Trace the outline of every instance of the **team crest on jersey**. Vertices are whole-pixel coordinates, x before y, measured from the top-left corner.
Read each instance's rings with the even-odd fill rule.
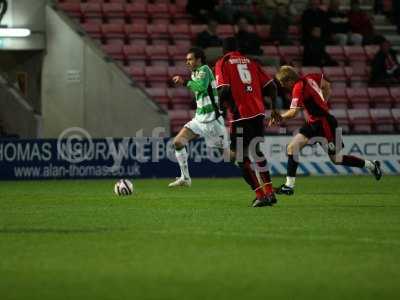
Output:
[[[252,86],[251,85],[247,85],[246,88],[246,92],[247,92],[251,93],[253,90]]]

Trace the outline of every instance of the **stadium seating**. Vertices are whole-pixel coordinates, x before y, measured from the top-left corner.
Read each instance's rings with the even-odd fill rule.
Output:
[[[350,123],[352,127],[352,132],[355,133],[372,133],[372,124],[371,117],[369,111],[370,110],[366,108],[364,109],[352,109],[348,110],[348,114]]]
[[[346,89],[347,97],[351,103],[351,107],[356,108],[369,108],[370,106],[370,100],[368,92],[369,91],[365,88],[348,88]]]
[[[166,88],[148,88],[146,90],[152,98],[156,100],[157,103],[161,105],[164,109],[168,110],[170,107],[170,100],[168,92]]]
[[[371,109],[370,111],[371,117],[374,127],[374,131],[380,133],[389,133],[394,131],[395,129],[394,124],[394,120],[391,111],[387,109]]]
[[[350,105],[350,104],[347,97],[346,89],[339,87],[333,87],[329,101],[330,101],[331,108],[336,109],[347,109]]]
[[[377,87],[375,88],[368,88],[368,93],[370,97],[371,101],[373,107],[377,108],[381,108],[390,109],[392,106],[392,102],[393,100],[390,94],[390,91],[385,87]]]
[[[348,109],[332,109],[331,112],[331,114],[335,116],[338,122],[338,127],[341,128],[343,133],[349,133],[351,130],[350,126],[351,126],[348,115],[347,110]]]
[[[191,119],[191,116],[188,110],[182,109],[176,109],[172,110],[168,110],[168,114],[171,121],[171,130],[173,133],[177,133],[183,126],[185,124]]]
[[[190,109],[192,105],[192,95],[190,91],[184,87],[176,87],[178,88],[173,88],[168,91],[171,101],[172,107],[175,109]]]
[[[58,7],[79,24],[89,37],[96,41],[106,54],[124,67],[127,74],[141,86],[146,88],[151,97],[166,109],[184,109],[189,111],[193,106],[191,93],[183,88],[171,88],[172,84],[170,80],[174,74],[188,78],[190,72],[186,65],[186,53],[194,42],[197,34],[206,28],[206,24],[192,24],[192,17],[186,13],[187,0],[58,0]],[[249,30],[255,32],[261,37],[264,56],[273,63],[294,63],[301,74],[316,73],[323,72],[324,76],[331,82],[332,88],[330,103],[333,112],[338,115],[339,123],[343,124],[345,132],[368,133],[374,131],[383,133],[392,130],[399,130],[400,86],[383,87],[379,86],[369,87],[370,63],[379,48],[377,45],[357,46],[342,46],[328,45],[325,50],[341,65],[337,67],[301,67],[303,46],[299,46],[301,34],[299,26],[295,23],[289,27],[289,36],[294,43],[290,46],[277,46],[269,43],[270,25],[260,24],[250,25]],[[217,29],[218,35],[222,38],[234,35],[237,30],[236,26],[220,24]],[[292,131],[301,125],[300,118],[287,123],[287,131]],[[276,74],[277,66],[264,66],[264,70],[271,75]],[[190,117],[189,112],[184,119],[176,117],[174,129],[180,129],[179,122]],[[278,133],[282,131],[275,128],[269,129],[269,133]]]
[[[396,108],[391,110],[394,122],[395,127],[397,132],[400,132],[400,108]]]

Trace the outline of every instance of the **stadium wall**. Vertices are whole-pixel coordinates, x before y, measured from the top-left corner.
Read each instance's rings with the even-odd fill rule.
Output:
[[[145,135],[150,136],[154,128],[161,127],[165,129],[166,135],[169,135],[169,119],[167,113],[150,99],[141,89],[134,86],[130,78],[115,64],[111,60],[106,58],[101,50],[64,15],[54,10],[52,6],[46,6],[47,52],[44,59],[42,82],[43,137],[50,138],[58,137],[63,131],[71,127],[81,127],[90,133],[92,137],[131,136],[140,130]]]
[[[64,178],[172,178],[179,174],[179,169],[171,143],[172,139],[138,138],[110,139],[87,139],[75,136],[74,138],[57,140],[53,139],[35,140],[0,140],[0,179],[41,179]],[[356,155],[372,160],[381,160],[384,174],[391,175],[400,175],[400,135],[360,135],[360,136],[344,136],[345,147],[342,153]],[[228,162],[224,162],[219,155],[207,148],[203,140],[198,140],[190,144],[188,151],[190,170],[192,177],[233,177],[240,176],[239,168]],[[319,146],[310,146],[303,149],[300,156],[299,175],[367,175],[368,171],[360,169],[336,166],[330,162],[327,156]],[[263,150],[268,158],[270,171],[274,175],[286,175],[286,147],[291,138],[289,135],[280,137],[267,137],[263,145]]]
[[[33,107],[29,104],[15,87],[9,84],[7,80],[4,77],[0,76],[0,120],[2,120],[2,125],[7,133],[11,134],[15,134],[22,138],[29,138],[38,136],[38,132],[40,129],[40,123],[41,119],[39,115],[35,114]]]

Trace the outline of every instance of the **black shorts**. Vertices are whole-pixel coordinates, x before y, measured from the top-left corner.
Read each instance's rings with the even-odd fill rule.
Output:
[[[239,138],[242,138],[242,144],[245,149],[249,146],[253,139],[257,138],[261,141],[264,137],[266,123],[265,125],[265,115],[261,115],[256,117],[249,119],[242,120],[234,122],[232,122],[230,135],[231,145],[230,144],[231,149],[235,151],[239,143],[240,146]]]
[[[336,119],[333,115],[327,115],[324,119],[316,122],[304,124],[300,129],[299,132],[300,133],[309,139],[317,138],[313,141],[309,141],[313,144],[318,143],[322,145],[329,155],[334,155],[338,150],[340,151],[344,146],[343,142],[339,144],[341,148],[336,150],[336,146],[339,141],[338,140],[339,138],[342,142],[342,137],[341,132],[335,132],[338,127],[338,123]],[[324,147],[327,146],[327,148]]]

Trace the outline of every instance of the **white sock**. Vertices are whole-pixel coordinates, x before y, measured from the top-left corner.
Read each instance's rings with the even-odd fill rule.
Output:
[[[180,167],[181,173],[181,177],[186,179],[190,179],[190,177],[188,167],[188,155],[186,149],[187,148],[183,148],[179,150],[175,150],[175,154]]]
[[[286,182],[285,185],[291,188],[294,188],[295,184],[296,177],[291,177],[287,176],[286,178]]]
[[[373,171],[375,169],[375,165],[372,161],[368,160],[365,160],[365,169],[366,167],[369,171]]]

